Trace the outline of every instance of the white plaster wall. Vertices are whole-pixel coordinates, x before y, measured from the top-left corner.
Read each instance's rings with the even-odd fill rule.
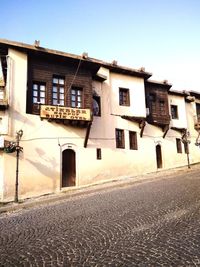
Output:
[[[6,110],[4,111],[0,111],[0,135],[7,135],[8,133],[8,117],[9,119],[8,115],[8,111]]]
[[[117,115],[122,115],[124,111],[123,108],[128,110],[126,114],[130,111],[132,107],[123,107],[119,106],[118,98],[119,92],[119,87],[130,88],[134,83],[132,77],[126,77],[125,75],[111,74],[111,79],[110,87],[105,87],[104,83],[96,82],[93,85],[100,96],[103,103],[102,108],[102,117],[94,117],[94,119],[87,151],[91,162],[95,163],[90,166],[90,175],[88,175],[87,167],[83,168],[82,174],[84,178],[82,182],[87,183],[91,183],[97,180],[114,178],[116,177],[133,176],[150,172],[157,171],[156,154],[156,145],[161,144],[162,154],[163,169],[167,169],[187,165],[187,156],[184,152],[184,148],[182,143],[182,154],[177,153],[176,142],[176,138],[181,138],[180,133],[170,129],[164,139],[162,128],[146,123],[144,130],[143,137],[140,139],[140,130],[137,123],[128,121],[123,119]],[[175,125],[175,127],[187,128],[187,124],[184,98],[180,97],[176,97],[172,103],[178,105],[180,110],[179,109],[180,120]],[[115,128],[123,129],[125,133],[125,149],[120,149],[116,148],[115,139]],[[143,94],[144,88],[140,87],[140,97],[136,96],[136,100],[137,106],[143,108],[137,114],[138,116],[142,116],[146,112],[144,102],[145,104],[145,98]],[[129,131],[136,131],[138,140],[138,150],[129,150]],[[102,148],[102,160],[98,162],[98,169],[94,160],[97,147]],[[137,115],[133,112],[129,114],[136,116]],[[140,102],[142,98],[142,105]]]
[[[110,76],[110,84],[108,79],[104,83],[97,82],[93,82],[93,88],[97,94],[101,97],[102,107],[101,111],[102,115],[101,117],[95,117],[92,125],[90,137],[88,144],[87,153],[88,160],[94,164],[90,164],[89,173],[87,165],[82,166],[82,183],[92,183],[103,180],[107,180],[119,177],[133,176],[157,170],[156,163],[155,143],[153,138],[146,137],[140,138],[140,131],[138,123],[129,121],[121,118],[120,115],[142,116],[146,116],[144,89],[144,84],[142,79],[140,79],[112,73]],[[130,88],[131,107],[123,107],[119,106],[119,87]],[[125,136],[125,149],[116,148],[115,131],[116,128],[123,129]],[[129,150],[129,131],[133,131],[137,132],[138,150]],[[96,161],[95,163],[96,153],[96,148],[102,148],[102,160]],[[144,165],[144,154],[148,156],[148,160],[146,160]],[[129,110],[124,114],[125,109]],[[142,103],[138,102],[142,99]],[[134,92],[131,91],[133,88]]]
[[[13,69],[11,98],[9,112],[10,120],[9,139],[14,139],[16,131],[23,129],[23,136],[20,142],[24,149],[24,152],[20,154],[19,171],[19,190],[20,198],[35,196],[58,191],[60,190],[61,176],[61,164],[62,150],[70,145],[76,153],[76,171],[77,175],[76,180],[78,186],[99,182],[120,177],[134,176],[150,172],[157,171],[155,146],[160,143],[162,149],[163,169],[171,168],[179,166],[187,165],[185,153],[178,154],[176,150],[176,137],[180,139],[180,133],[175,131],[169,130],[165,138],[163,138],[163,133],[161,128],[148,124],[144,127],[144,133],[142,139],[140,136],[140,130],[137,122],[131,122],[122,118],[117,115],[146,116],[144,85],[143,79],[131,77],[124,75],[109,73],[109,71],[104,69],[104,74],[106,73],[107,79],[103,82],[93,82],[93,89],[101,98],[101,117],[94,117],[88,142],[87,148],[83,147],[86,129],[81,129],[43,120],[37,115],[26,114],[27,55],[13,50],[9,50],[9,55],[12,60]],[[4,188],[4,199],[13,199],[14,195],[14,191],[16,167],[16,156],[14,152],[13,154],[4,154],[5,163],[4,168],[5,181]],[[130,88],[130,107],[125,107],[119,106],[119,87]],[[115,134],[115,128],[123,129],[125,134],[125,149],[120,149],[116,148]],[[184,104],[181,98],[172,98],[173,103],[180,106],[180,122],[174,127],[184,127],[186,120],[184,116]],[[129,150],[129,131],[133,131],[137,132],[138,150]],[[199,148],[195,146],[192,140],[191,147],[191,162],[196,162],[199,158]],[[194,111],[191,106],[187,106],[189,128],[193,127],[193,118],[191,115]],[[96,148],[102,148],[102,160],[96,160]],[[194,140],[197,133],[193,130],[191,130]]]
[[[145,97],[144,84],[144,79],[125,75],[112,73],[110,76],[111,85],[110,98],[112,102],[111,103],[111,113],[113,114],[122,115],[137,116],[146,117]],[[120,106],[119,103],[119,89],[120,87],[129,89],[130,97],[130,107],[124,106]]]
[[[186,112],[185,101],[184,96],[170,95],[169,96],[169,110],[171,111],[170,105],[177,105],[178,109],[178,119],[171,119],[171,121],[170,126],[173,127],[183,128],[187,128],[187,121]]]

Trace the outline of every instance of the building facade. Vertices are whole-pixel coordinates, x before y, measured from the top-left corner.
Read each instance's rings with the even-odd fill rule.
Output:
[[[16,192],[16,176],[18,175],[19,182],[18,189],[20,198],[24,198],[62,191],[72,187],[77,187],[113,179],[139,175],[163,169],[167,169],[199,162],[200,161],[198,116],[200,112],[200,95],[196,93],[176,92],[171,90],[171,85],[166,82],[158,82],[150,80],[151,74],[142,69],[138,70],[119,66],[116,61],[109,63],[91,58],[85,53],[81,56],[74,55],[40,47],[38,43],[30,45],[4,40],[0,40],[1,71],[0,92],[0,201],[12,200]],[[19,170],[16,169],[16,152],[19,148]]]

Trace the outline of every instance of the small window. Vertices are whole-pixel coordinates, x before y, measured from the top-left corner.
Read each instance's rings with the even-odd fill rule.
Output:
[[[182,153],[182,144],[181,139],[177,138],[176,137],[176,141],[177,153]]]
[[[118,129],[116,129],[116,148],[120,148],[124,149],[125,147],[124,132],[124,130]]]
[[[45,103],[45,93],[46,95],[45,89],[46,91],[45,86],[45,84],[43,83],[38,82],[34,82],[33,85],[33,103],[43,103],[41,102]]]
[[[129,89],[121,88],[119,88],[119,105],[126,106],[130,106],[130,100],[129,93]]]
[[[82,88],[76,87],[72,87],[71,90],[71,107],[74,108],[83,108],[83,95]]]
[[[54,76],[53,79],[53,87],[52,100],[52,104],[55,105],[59,105],[63,106],[65,105],[64,101],[65,97],[64,87],[65,81],[64,77],[60,77]]]
[[[45,104],[46,102],[46,87],[45,83],[39,82],[33,82],[32,93],[33,112],[34,113],[39,114],[40,109],[40,105],[38,104]]]
[[[93,96],[93,115],[96,116],[101,116],[101,102],[100,104],[101,100],[100,102],[100,96]]]
[[[159,104],[160,104],[159,108],[160,106],[160,115],[166,115],[165,101],[164,100],[160,100]]]
[[[177,105],[171,105],[171,118],[174,119],[178,119],[178,109]]]
[[[138,149],[137,140],[137,133],[132,131],[129,131],[129,141],[130,149],[133,150],[137,150]]]
[[[199,123],[200,121],[200,104],[198,103],[196,103],[196,109],[197,119]]]
[[[150,94],[149,95],[149,103],[150,113],[152,113],[156,112],[156,94],[152,93]]]
[[[97,154],[96,153],[97,156],[98,161],[99,160],[103,159],[102,158],[101,148],[97,148],[96,152]]]

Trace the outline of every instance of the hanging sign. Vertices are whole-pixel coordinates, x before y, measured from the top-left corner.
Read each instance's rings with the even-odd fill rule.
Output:
[[[59,119],[74,120],[91,121],[91,113],[90,109],[72,108],[58,106],[42,105],[40,107],[40,116],[41,118],[52,119]]]

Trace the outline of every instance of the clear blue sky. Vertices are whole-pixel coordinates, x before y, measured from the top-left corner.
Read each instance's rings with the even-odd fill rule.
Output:
[[[200,91],[200,84],[198,78],[200,75],[200,0],[100,0],[20,0],[0,0],[1,12],[0,38],[4,38],[10,40],[33,44],[35,39],[39,39],[42,46],[79,55],[86,51],[90,56],[110,62],[115,59],[121,65],[135,68],[144,67],[149,71],[153,73],[153,79],[161,80],[166,79],[173,84],[173,89],[180,90],[191,90]]]

